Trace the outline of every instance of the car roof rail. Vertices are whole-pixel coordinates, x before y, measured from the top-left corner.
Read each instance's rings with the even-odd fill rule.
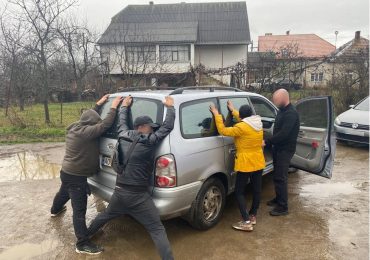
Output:
[[[178,88],[174,87],[145,87],[147,88],[141,87],[127,87],[129,88],[125,88],[117,91],[119,92],[123,92],[140,91],[144,91],[161,90],[174,90]]]
[[[220,86],[214,85],[209,85],[205,86],[193,86],[183,87],[177,88],[170,93],[169,95],[174,95],[181,94],[186,90],[209,90],[209,92],[213,92],[216,90],[227,90],[237,92],[243,92],[242,90],[237,88]]]

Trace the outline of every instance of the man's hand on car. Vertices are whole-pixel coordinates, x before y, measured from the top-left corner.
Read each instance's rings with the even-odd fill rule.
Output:
[[[124,98],[122,103],[122,107],[130,107],[132,103],[133,99],[131,95],[128,96]]]
[[[219,114],[219,112],[214,103],[213,102],[210,106],[210,112],[215,116]]]
[[[162,103],[167,107],[173,107],[174,105],[174,101],[173,97],[169,96],[166,96],[165,99],[166,100]]]
[[[104,104],[108,99],[110,95],[111,94],[107,94],[103,96],[96,104],[100,106]]]
[[[228,100],[227,103],[227,107],[230,112],[231,112],[235,109],[234,106],[230,100]]]
[[[122,100],[123,98],[121,96],[117,96],[112,102],[111,108],[117,109],[117,108]]]

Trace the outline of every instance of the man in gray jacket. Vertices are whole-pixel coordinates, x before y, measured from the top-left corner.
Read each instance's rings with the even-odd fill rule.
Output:
[[[67,128],[66,141],[66,149],[60,174],[62,184],[58,192],[55,196],[51,210],[51,216],[55,217],[67,209],[65,205],[71,198],[73,213],[73,222],[75,234],[77,238],[76,248],[76,252],[88,254],[98,254],[102,252],[102,248],[93,244],[89,241],[85,218],[87,207],[87,196],[90,192],[87,182],[87,177],[91,176],[97,172],[99,167],[99,137],[112,126],[116,115],[116,110],[123,98],[118,97],[113,100],[110,111],[103,121],[100,117],[99,111],[104,103],[108,100],[109,95],[106,95],[98,101],[94,109],[90,109],[82,113],[79,121],[72,124]]]
[[[165,229],[161,223],[159,214],[148,191],[149,181],[153,173],[154,157],[156,147],[172,130],[174,126],[175,116],[174,102],[172,97],[168,96],[164,104],[167,108],[166,118],[161,126],[154,123],[150,117],[146,116],[141,116],[135,119],[134,124],[134,130],[128,128],[128,117],[133,98],[129,96],[122,101],[122,108],[119,114],[119,127],[118,132],[120,140],[120,147],[127,162],[123,173],[117,175],[116,187],[112,196],[108,207],[105,212],[100,213],[92,222],[89,228],[89,234],[94,235],[105,223],[114,218],[127,214],[131,216],[143,225],[150,234],[155,245],[162,259],[167,260],[173,259],[172,251],[167,236]],[[131,155],[127,155],[129,150],[131,150]]]

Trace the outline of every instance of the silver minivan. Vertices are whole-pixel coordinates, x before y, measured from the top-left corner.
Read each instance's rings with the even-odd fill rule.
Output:
[[[233,192],[236,174],[233,170],[235,149],[232,138],[218,135],[209,107],[210,103],[215,103],[225,118],[227,117],[227,100],[231,100],[237,109],[244,104],[248,104],[253,108],[254,112],[262,117],[265,138],[271,136],[277,109],[268,99],[260,95],[231,88],[212,87],[187,87],[170,90],[136,91],[116,93],[110,96],[110,101],[105,104],[101,113],[102,119],[108,113],[112,99],[116,96],[123,96],[132,95],[134,99],[132,110],[132,120],[141,115],[148,115],[157,123],[163,123],[166,108],[161,104],[165,96],[169,95],[173,96],[175,102],[176,114],[175,126],[171,134],[164,139],[157,149],[154,171],[149,190],[158,209],[162,219],[167,219],[182,216],[194,227],[200,229],[207,229],[217,224],[221,217],[225,204],[225,197]],[[301,125],[297,145],[296,153],[292,159],[291,166],[323,177],[331,178],[336,146],[335,137],[333,130],[333,109],[331,97],[327,96],[307,98],[296,103],[296,108],[300,115]],[[109,201],[115,186],[116,174],[110,166],[111,158],[117,140],[116,121],[114,126],[100,139],[100,172],[87,180],[93,193],[104,200]],[[265,149],[266,167],[263,174],[273,172],[272,154],[269,149]]]

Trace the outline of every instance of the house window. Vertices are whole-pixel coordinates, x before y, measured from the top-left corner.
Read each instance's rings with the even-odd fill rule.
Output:
[[[311,82],[322,82],[323,80],[323,73],[311,73]]]
[[[159,46],[160,60],[162,62],[186,62],[190,60],[190,46],[188,45],[161,45]]]
[[[354,73],[352,72],[346,72],[344,76],[345,76],[345,79],[349,82],[353,80],[354,78]]]
[[[288,49],[285,49],[285,48],[281,50],[281,54],[283,58],[288,58],[289,57],[289,53]]]
[[[126,55],[128,62],[141,62],[146,63],[151,62],[155,62],[156,52],[155,46],[153,45],[149,45],[151,46],[127,46],[126,49]]]
[[[178,61],[178,51],[172,51],[172,61]]]

